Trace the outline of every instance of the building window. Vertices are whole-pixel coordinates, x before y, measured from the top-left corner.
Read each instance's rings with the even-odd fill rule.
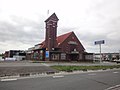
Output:
[[[61,53],[61,60],[65,60],[66,58],[66,54],[65,53]]]
[[[38,52],[35,52],[34,55],[34,59],[38,59],[38,54],[39,56]]]
[[[52,54],[52,60],[59,60],[59,54]]]

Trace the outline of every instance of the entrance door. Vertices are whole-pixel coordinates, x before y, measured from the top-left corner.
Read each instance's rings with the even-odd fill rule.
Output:
[[[70,60],[73,61],[77,61],[79,58],[79,54],[70,54]]]

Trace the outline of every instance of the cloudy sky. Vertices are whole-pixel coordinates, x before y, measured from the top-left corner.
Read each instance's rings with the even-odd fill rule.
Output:
[[[0,0],[0,53],[3,53],[4,51],[14,49],[14,50],[18,49],[27,50],[28,48],[33,46],[43,41],[45,37],[45,24],[44,22],[47,18],[50,15],[55,12],[57,15],[59,19],[58,26],[58,31],[57,35],[60,35],[69,32],[74,31],[75,33],[78,37],[81,42],[84,46],[87,52],[99,52],[99,47],[98,45],[94,45],[94,41],[99,40],[105,40],[105,44],[103,45],[102,46],[102,52],[118,52],[119,49],[120,51],[120,0]],[[49,15],[47,13],[49,9]]]

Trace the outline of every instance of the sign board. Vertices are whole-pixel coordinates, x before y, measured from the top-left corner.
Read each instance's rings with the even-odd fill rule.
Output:
[[[77,45],[78,45],[78,43],[74,41],[69,41],[68,44]]]
[[[95,41],[95,45],[100,44],[104,44],[106,42],[103,40],[99,40],[101,41]]]
[[[49,51],[46,51],[46,55],[45,53],[47,59],[48,57],[49,59]]]

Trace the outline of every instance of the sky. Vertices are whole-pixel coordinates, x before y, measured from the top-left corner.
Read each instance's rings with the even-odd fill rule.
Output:
[[[45,38],[45,22],[44,22],[51,14],[55,12],[59,19],[58,24],[57,33],[58,37],[59,35],[73,31],[83,45],[87,52],[94,53],[98,53],[99,51],[99,46],[94,44],[95,41],[104,40],[105,40],[105,44],[102,45],[102,52],[107,52],[105,53],[114,52],[119,52],[120,48],[120,0],[0,0],[0,53],[3,53],[8,50],[26,50],[31,47],[32,47],[37,44],[42,42]],[[48,15],[48,11],[49,9],[49,13]]]

